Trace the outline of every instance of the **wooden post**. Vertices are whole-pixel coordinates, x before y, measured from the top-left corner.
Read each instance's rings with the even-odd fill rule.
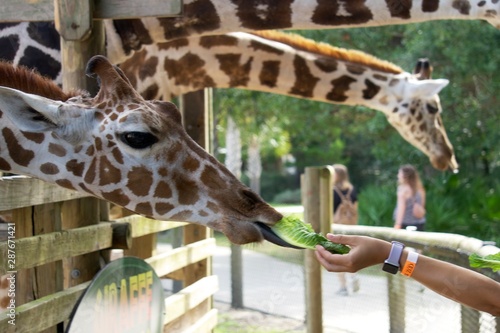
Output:
[[[18,288],[16,295],[16,300],[18,306],[54,293],[63,290],[63,268],[62,261],[59,260],[29,269],[19,270],[16,281]],[[59,203],[52,203],[13,210],[13,220],[15,221],[17,231],[16,238],[23,238],[61,230],[61,212]],[[59,331],[55,326],[42,331],[44,333],[50,333]]]
[[[98,86],[96,80],[88,77],[85,73],[86,66],[88,61],[93,55],[105,55],[105,42],[104,25],[102,21],[92,21],[93,1],[85,0],[55,0],[55,21],[56,27],[61,37],[61,54],[63,79],[63,88],[67,90],[70,89],[84,89],[95,95]]]
[[[323,333],[322,312],[322,295],[321,266],[315,257],[313,250],[305,250],[305,282],[306,318],[307,333]],[[316,167],[307,167],[305,171],[304,181],[302,185],[304,213],[304,219],[306,223],[310,223],[313,228],[317,233],[321,231],[320,215],[320,179],[321,169]]]
[[[406,294],[406,280],[398,276],[387,274],[388,287],[389,309],[390,333],[398,333],[405,332]]]
[[[471,332],[480,332],[481,324],[480,325],[481,320],[481,317],[479,311],[472,309],[469,307],[461,305],[460,307],[461,309],[461,331],[462,333]],[[497,326],[497,330],[499,329]]]

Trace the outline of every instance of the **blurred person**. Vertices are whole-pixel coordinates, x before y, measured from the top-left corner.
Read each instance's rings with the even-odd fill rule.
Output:
[[[393,216],[394,222],[394,228],[399,229],[404,229],[422,231],[425,229],[426,215],[425,205],[426,201],[426,193],[417,171],[413,166],[408,164],[400,167],[397,177],[398,178],[397,201]]]
[[[334,218],[333,222],[339,224],[356,225],[358,222],[358,203],[356,190],[350,181],[347,166],[340,164],[334,164],[333,166],[335,173],[334,177],[333,190],[334,199],[333,202],[334,206],[333,208]],[[340,288],[336,293],[343,296],[348,296],[349,294],[347,283],[347,277],[351,280],[353,293],[358,292],[360,288],[359,278],[354,273],[339,273]]]

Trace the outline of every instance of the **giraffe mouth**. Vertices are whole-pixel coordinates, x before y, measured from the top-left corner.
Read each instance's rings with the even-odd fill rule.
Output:
[[[292,245],[288,243],[275,234],[269,226],[261,222],[255,222],[255,223],[259,229],[264,239],[276,245],[283,247],[298,249],[303,249],[303,248]]]

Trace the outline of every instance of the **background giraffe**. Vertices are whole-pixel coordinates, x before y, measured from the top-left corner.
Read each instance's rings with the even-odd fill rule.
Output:
[[[431,75],[428,63],[425,71],[421,66],[415,74],[405,73],[401,68],[361,52],[335,48],[323,43],[317,43],[299,36],[268,31],[261,33],[234,33],[222,35],[185,38],[173,42],[147,46],[120,65],[135,88],[147,98],[167,98],[206,87],[229,88],[243,88],[287,95],[325,102],[352,105],[362,105],[381,111],[405,139],[426,154],[437,169],[457,169],[458,165],[441,119],[441,107],[437,93],[448,84],[448,80],[429,80]]]
[[[291,37],[283,34],[265,32],[257,35],[242,33],[223,35],[181,38],[171,42],[146,46],[121,65],[136,88],[148,99],[161,97],[170,98],[170,93],[175,95],[208,87],[234,87],[278,93],[322,101],[354,105],[365,105],[385,113],[389,121],[406,140],[429,156],[433,166],[442,170],[459,168],[440,117],[441,109],[437,93],[446,85],[446,81],[419,81],[396,66],[359,52],[348,52],[310,41],[298,36]],[[61,68],[57,33],[51,24],[20,23],[3,27],[3,40],[18,41],[5,49],[12,49],[10,57],[14,63],[26,65],[60,82]],[[34,60],[33,54],[46,54],[44,61]],[[17,38],[13,37],[18,29],[24,32]],[[336,68],[339,58],[345,65]],[[297,69],[293,71],[281,70],[286,67]],[[387,84],[392,81],[401,83],[393,86]],[[295,82],[293,87],[286,86],[290,82]],[[399,99],[399,107],[395,103],[394,98]],[[18,45],[17,51],[12,45]],[[431,77],[419,77],[426,80]],[[397,89],[402,92],[394,94]],[[402,95],[404,89],[407,95]]]

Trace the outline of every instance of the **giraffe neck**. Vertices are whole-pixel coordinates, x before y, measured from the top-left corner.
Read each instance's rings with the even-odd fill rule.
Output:
[[[393,111],[395,95],[394,90],[403,90],[402,85],[413,76],[395,65],[361,52],[335,48],[325,44],[317,44],[299,36],[268,32],[263,33],[232,33],[224,35],[185,38],[168,43],[147,46],[120,66],[134,87],[143,95],[151,99],[170,98],[206,87],[227,88],[241,88],[291,96],[324,102],[351,105],[363,105],[389,114]]]
[[[400,1],[312,1],[291,1],[287,0],[271,1],[194,0],[184,2],[183,15],[177,18],[150,18],[109,22],[107,26],[108,46],[108,56],[119,63],[135,50],[139,50],[143,45],[166,42],[178,38],[200,35],[212,35],[238,31],[250,31],[276,29],[322,29],[364,27],[414,23],[426,21],[451,19],[456,20],[486,20],[496,27],[500,29],[500,2],[495,0],[477,1],[434,0],[405,1],[403,5]]]

